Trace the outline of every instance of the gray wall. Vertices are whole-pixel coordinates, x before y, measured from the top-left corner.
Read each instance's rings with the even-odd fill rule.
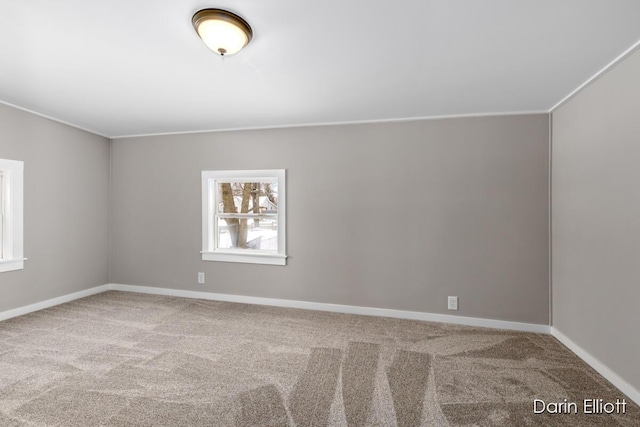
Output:
[[[24,270],[0,273],[0,312],[38,302],[107,283],[108,279],[109,193],[109,143],[107,139],[0,104],[0,157],[24,161],[24,254],[27,259]]]
[[[640,388],[640,220],[640,52],[637,51],[553,113],[552,231],[553,326],[621,376],[636,388]]]
[[[548,115],[532,115],[245,131],[144,137],[115,140],[112,144],[112,219],[113,223],[110,282],[265,297],[410,310],[545,324],[549,324],[548,249]],[[287,267],[201,261],[201,229],[200,174],[202,170],[287,168],[288,260]],[[446,295],[460,296],[460,309],[456,314],[446,310]],[[197,285],[197,271],[206,272],[207,284]]]

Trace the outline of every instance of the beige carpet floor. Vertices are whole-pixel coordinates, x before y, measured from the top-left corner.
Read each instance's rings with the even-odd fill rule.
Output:
[[[0,322],[0,426],[407,426],[640,426],[640,410],[627,398],[626,414],[583,415],[582,399],[593,398],[615,401],[626,397],[552,337],[544,335],[412,321],[157,296],[111,291],[6,321]],[[534,415],[534,398],[550,402],[579,402],[579,414]]]

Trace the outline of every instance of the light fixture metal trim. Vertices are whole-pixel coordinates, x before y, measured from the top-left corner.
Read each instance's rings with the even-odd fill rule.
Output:
[[[253,31],[249,24],[241,17],[231,12],[220,9],[204,9],[195,13],[192,18],[192,23],[196,32],[206,45],[212,50],[222,56],[227,55],[233,55],[246,46],[253,39]],[[238,30],[244,35],[245,40],[241,40],[235,47],[223,46],[224,42],[220,42],[213,40],[207,40],[205,35],[201,30],[201,26],[208,22],[216,22],[223,25],[230,24]]]

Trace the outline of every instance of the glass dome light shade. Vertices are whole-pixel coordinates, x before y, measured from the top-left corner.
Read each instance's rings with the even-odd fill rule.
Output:
[[[207,9],[197,12],[193,17],[192,22],[196,31],[205,44],[213,51],[221,55],[232,55],[236,53],[249,43],[252,37],[252,30],[248,23],[238,16],[230,12],[218,9]]]

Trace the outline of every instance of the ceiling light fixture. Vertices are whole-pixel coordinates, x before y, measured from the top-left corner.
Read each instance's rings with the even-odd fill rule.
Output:
[[[222,56],[235,54],[250,42],[253,36],[253,31],[247,22],[239,16],[227,11],[219,9],[203,9],[194,14],[192,21],[195,30],[206,45],[212,50]]]

